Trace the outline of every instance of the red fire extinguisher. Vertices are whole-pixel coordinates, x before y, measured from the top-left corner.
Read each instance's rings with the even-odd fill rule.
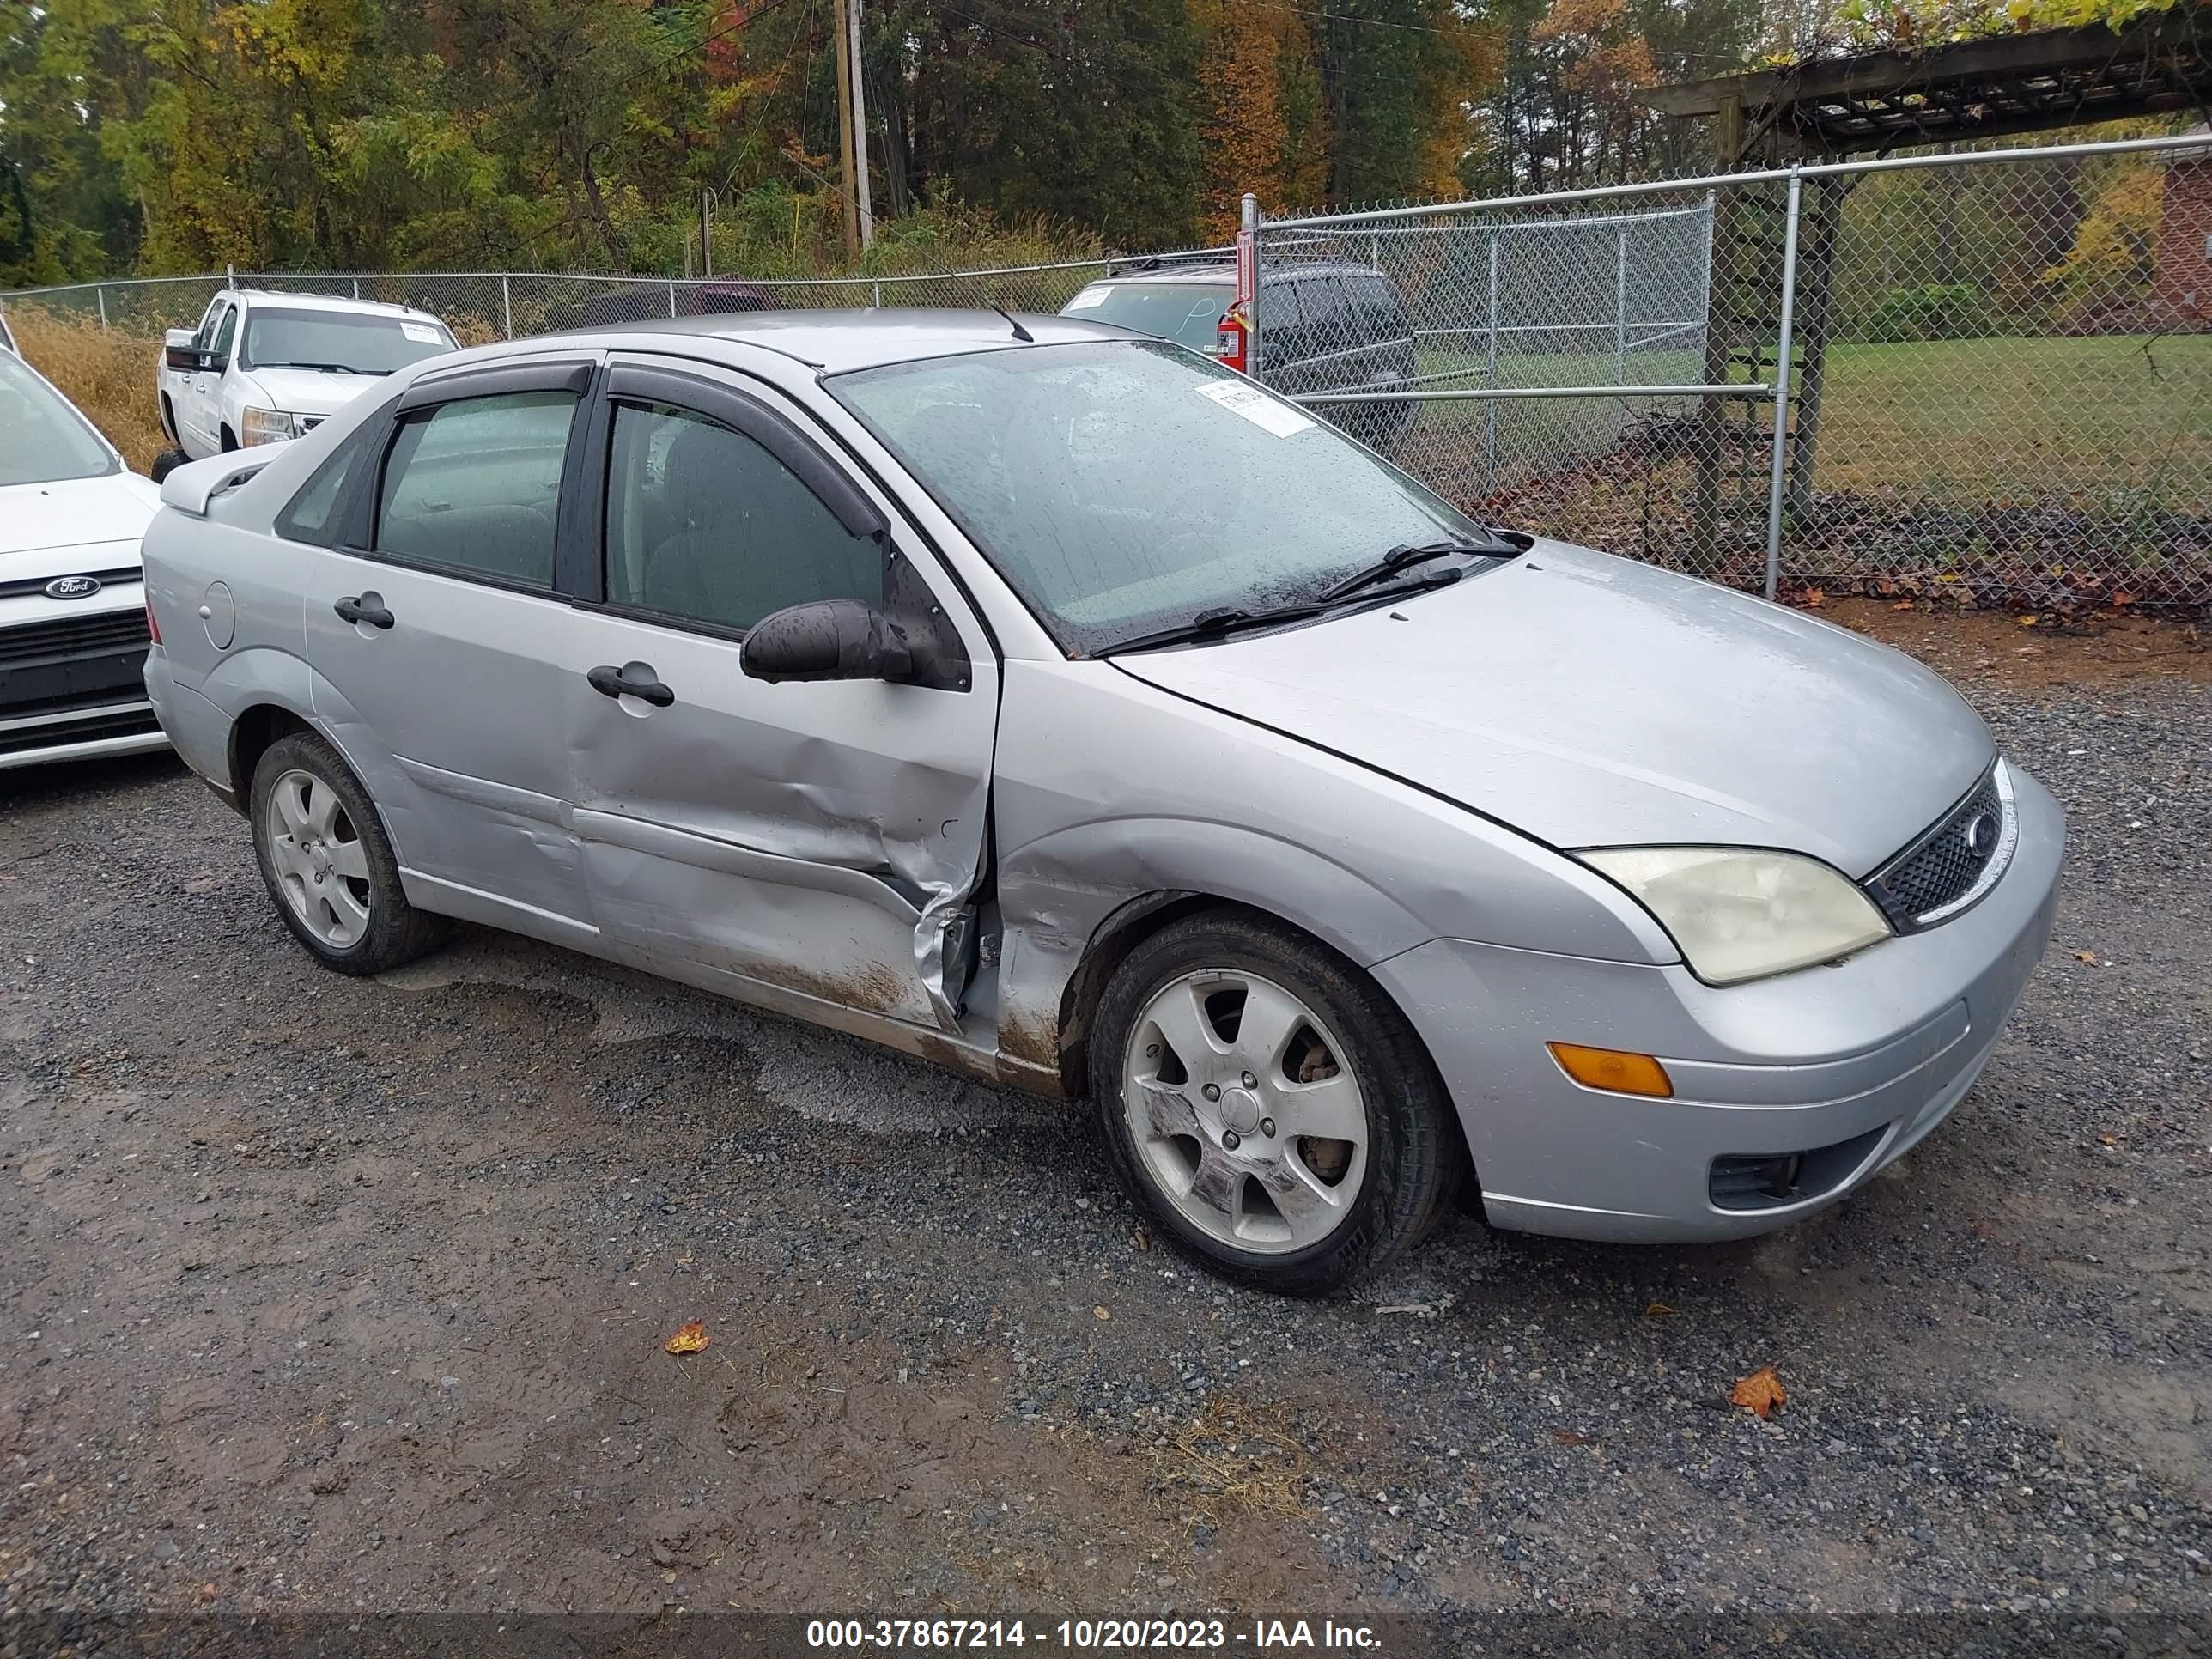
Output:
[[[1221,362],[1241,373],[1249,373],[1249,349],[1252,307],[1256,291],[1256,241],[1253,229],[1239,229],[1236,240],[1236,298],[1218,325],[1215,356]]]

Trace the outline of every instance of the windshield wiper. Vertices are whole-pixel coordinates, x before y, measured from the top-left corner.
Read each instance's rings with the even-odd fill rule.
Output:
[[[1142,634],[1116,643],[1094,654],[1103,658],[1124,652],[1217,639],[1236,630],[1303,620],[1317,615],[1332,607],[1323,603],[1302,603],[1255,610],[1225,609],[1204,611],[1189,623]]]
[[[1225,637],[1231,632],[1255,627],[1286,624],[1345,609],[1348,601],[1364,607],[1454,585],[1466,574],[1462,568],[1450,568],[1395,586],[1322,599],[1251,611],[1228,609],[1205,611],[1189,623],[1132,637],[1094,654],[1103,658],[1124,652],[1177,644],[1206,642]]]
[[[1382,581],[1412,566],[1457,553],[1491,557],[1510,557],[1518,556],[1519,549],[1503,540],[1484,543],[1450,538],[1433,542],[1394,546],[1374,563],[1352,574],[1322,592],[1322,600],[1336,600]]]
[[[334,372],[358,375],[379,375],[389,372],[367,370],[346,363],[312,362],[258,362],[253,367],[259,368],[291,368],[325,372]]]

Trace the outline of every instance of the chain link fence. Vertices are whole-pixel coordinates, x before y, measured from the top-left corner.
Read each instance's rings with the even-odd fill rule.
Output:
[[[1498,200],[1264,221],[1255,230],[1258,296],[1250,318],[1256,372],[1482,515],[1770,592],[1820,589],[2064,610],[2105,604],[2212,605],[2212,143],[2195,137],[1902,157]],[[556,273],[255,273],[84,284],[0,295],[9,313],[61,317],[146,348],[145,397],[162,330],[195,325],[223,282],[410,304],[441,315],[465,344],[652,317],[773,307],[988,305],[1049,313],[1115,265],[1101,261],[811,282],[630,277]]]
[[[1105,259],[1049,264],[864,278],[757,281],[744,277],[670,278],[541,272],[312,273],[235,271],[225,275],[121,280],[29,289],[0,295],[9,312],[34,309],[158,343],[165,330],[197,326],[217,292],[227,285],[406,305],[441,316],[464,345],[629,321],[752,310],[882,306],[977,307],[998,304],[1011,310],[1056,311],[1085,284],[1110,267]]]
[[[2212,144],[2199,137],[1906,157],[1496,201],[1263,222],[1257,228],[1259,373],[1484,515],[1767,592],[1814,588],[2060,610],[2111,604],[2212,604]],[[1334,312],[1291,291],[1331,282],[1370,301]]]

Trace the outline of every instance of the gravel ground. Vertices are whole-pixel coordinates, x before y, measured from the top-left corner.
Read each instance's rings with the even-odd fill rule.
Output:
[[[1128,1613],[1269,1607],[1320,1613],[2021,1610],[2212,1616],[2212,686],[2152,682],[2112,689],[1986,690],[1980,698],[2007,747],[2065,800],[2074,836],[2057,940],[1984,1080],[1946,1129],[1846,1207],[1767,1240],[1712,1249],[1616,1249],[1493,1234],[1469,1214],[1348,1300],[1297,1305],[1224,1290],[1142,1236],[1081,1116],[563,952],[479,930],[402,973],[360,982],[315,970],[283,935],[254,873],[243,824],[165,758],[0,777],[0,1638],[51,1611],[767,1610]],[[1790,1398],[1767,1422],[1725,1404],[1733,1381],[1771,1364]],[[696,1318],[714,1346],[678,1360],[660,1344]]]

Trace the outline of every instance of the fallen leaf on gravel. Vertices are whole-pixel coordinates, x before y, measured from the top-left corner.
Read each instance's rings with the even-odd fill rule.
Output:
[[[2097,965],[2098,958],[2094,951],[2077,951],[2073,953],[2076,960],[2092,965]]]
[[[1891,607],[1893,611],[1909,611],[1917,608],[1917,601],[1907,599],[1893,604]]]
[[[1109,1320],[1111,1316],[1109,1310],[1103,1305],[1096,1305],[1093,1310],[1094,1317],[1098,1320],[1104,1321]]]
[[[1672,1316],[1677,1314],[1678,1310],[1662,1302],[1654,1301],[1648,1304],[1644,1312],[1644,1317],[1657,1318]]]
[[[1767,1419],[1774,1408],[1786,1402],[1787,1395],[1773,1367],[1768,1364],[1735,1382],[1730,1398],[1733,1404],[1752,1412],[1763,1419]]]
[[[1407,1315],[1426,1318],[1434,1318],[1448,1312],[1456,1301],[1455,1295],[1447,1293],[1433,1304],[1413,1303],[1378,1305],[1376,1310],[1377,1316]]]
[[[684,1355],[702,1352],[710,1346],[712,1339],[705,1331],[702,1322],[695,1321],[684,1325],[665,1345],[665,1351],[673,1355]]]
[[[1552,1432],[1555,1441],[1563,1445],[1571,1446],[1582,1446],[1595,1443],[1592,1437],[1571,1431],[1555,1429]]]

